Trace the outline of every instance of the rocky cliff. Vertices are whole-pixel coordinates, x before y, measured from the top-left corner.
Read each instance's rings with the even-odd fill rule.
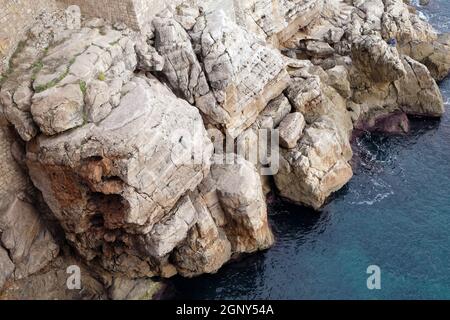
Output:
[[[438,34],[401,0],[254,0],[250,1],[188,1],[170,5],[148,21],[148,26],[136,32],[123,23],[111,24],[101,17],[85,19],[77,6],[45,12],[38,17],[10,61],[11,70],[2,77],[0,98],[5,145],[12,150],[5,155],[11,188],[5,191],[0,214],[0,287],[4,286],[3,297],[84,298],[143,298],[152,294],[150,277],[192,276],[216,272],[227,262],[241,255],[269,248],[274,241],[268,219],[265,195],[271,191],[290,201],[319,210],[332,193],[343,187],[352,178],[350,138],[354,130],[378,130],[400,134],[408,130],[408,116],[440,117],[445,109],[436,81],[444,79],[450,69],[448,36]],[[84,294],[67,291],[64,270],[66,265],[79,265],[86,275]],[[47,282],[47,296],[36,293]]]

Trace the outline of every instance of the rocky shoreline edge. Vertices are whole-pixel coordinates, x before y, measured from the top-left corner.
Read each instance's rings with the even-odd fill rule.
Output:
[[[450,72],[450,35],[437,33],[429,24],[418,17],[414,8],[400,0],[283,0],[277,1],[254,0],[236,5],[199,4],[195,1],[171,3],[137,31],[121,23],[110,23],[101,18],[85,18],[77,6],[43,12],[36,20],[10,60],[8,70],[2,75],[0,94],[2,134],[1,139],[7,150],[4,172],[8,181],[2,191],[0,223],[0,298],[83,299],[157,299],[165,285],[161,280],[177,275],[188,277],[217,272],[224,264],[243,255],[270,248],[275,241],[267,217],[266,196],[271,192],[286,200],[319,210],[331,195],[343,187],[352,177],[352,135],[367,131],[403,134],[409,131],[408,116],[441,117],[445,110],[438,84]],[[81,275],[82,290],[77,290],[77,274]]]

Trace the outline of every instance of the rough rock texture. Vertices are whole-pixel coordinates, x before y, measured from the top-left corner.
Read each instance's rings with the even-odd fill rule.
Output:
[[[402,56],[402,62],[407,73],[406,77],[400,81],[396,81],[395,85],[398,92],[398,97],[397,101],[403,111],[412,115],[441,117],[445,111],[442,95],[438,86],[432,77],[426,66],[418,62],[407,56]]]
[[[39,272],[18,281],[8,283],[0,294],[0,299],[13,300],[100,300],[108,297],[103,285],[91,271],[83,265],[81,261],[63,255],[56,259],[44,269]],[[68,268],[72,266],[76,266],[80,267],[81,280],[80,289],[69,289],[67,286],[68,277],[72,274],[67,272]]]
[[[302,133],[305,126],[305,122],[304,118],[302,114],[298,112],[294,112],[286,116],[281,122],[279,126],[280,142],[281,146],[285,148],[294,148],[300,138]]]
[[[345,151],[336,135],[336,128],[331,119],[324,117],[305,129],[304,135],[299,144],[295,149],[287,150],[283,150],[281,160],[280,169],[279,173],[275,176],[275,181],[281,196],[296,202],[318,209],[322,206],[330,194],[338,190],[347,183],[352,176],[352,170],[345,155]]]
[[[450,43],[448,35],[439,35],[402,0],[310,0],[190,1],[166,0],[154,6],[151,16],[134,16],[131,27],[138,21],[140,32],[133,32],[122,23],[110,24],[101,19],[82,19],[76,6],[40,16],[10,61],[10,71],[1,78],[0,96],[2,133],[0,141],[3,148],[2,159],[11,164],[13,155],[19,164],[2,167],[2,175],[13,178],[11,184],[2,188],[0,219],[0,286],[6,285],[3,297],[147,299],[153,295],[156,285],[149,277],[193,276],[216,272],[226,263],[239,255],[266,249],[275,242],[268,222],[265,196],[272,188],[285,199],[320,210],[332,193],[340,189],[352,177],[350,138],[354,129],[401,133],[408,132],[408,115],[440,117],[445,110],[436,80],[444,79],[450,69]],[[70,292],[63,287],[68,263],[81,264],[88,277],[81,292]],[[66,250],[57,257],[58,247],[65,248],[50,231],[49,217],[57,220],[68,243],[77,253]],[[105,12],[115,12],[119,2],[112,0]],[[31,178],[36,190],[30,188],[19,167]],[[272,133],[280,134],[261,141],[259,133]],[[257,148],[256,162],[251,159],[252,149]],[[108,21],[125,21],[112,15]],[[21,198],[34,200],[35,208]],[[14,197],[21,190],[27,197]]]
[[[8,253],[4,248],[0,246],[0,288],[2,288],[8,278],[13,274],[14,270],[14,265],[12,261],[10,259]]]
[[[41,136],[33,143],[28,146],[27,161],[32,181],[42,192],[47,203],[66,231],[66,236],[87,260],[100,259],[105,268],[124,272],[150,274],[152,269],[137,251],[136,234],[148,234],[159,221],[168,215],[172,208],[186,191],[194,188],[207,175],[212,147],[202,123],[198,111],[182,100],[178,99],[154,78],[135,78],[127,85],[131,90],[123,96],[120,103],[107,118],[97,125],[89,124],[70,132],[53,138]],[[155,230],[155,238],[144,245],[143,252],[160,252]],[[170,221],[175,224],[179,221],[174,217]],[[145,264],[145,269],[134,265]]]
[[[15,266],[14,275],[14,279],[21,279],[40,270],[58,255],[59,247],[41,219],[38,213],[33,206],[17,198],[11,205],[10,208],[0,215],[1,242],[8,251],[11,259]]]
[[[198,97],[196,101],[196,105],[211,123],[223,127],[230,136],[234,138],[253,123],[269,101],[278,96],[286,87],[289,79],[281,54],[263,43],[256,37],[231,21],[228,17],[224,16],[222,10],[200,17],[193,29],[192,36],[195,44],[194,48],[201,57],[211,91]]]
[[[198,187],[198,193],[191,196],[198,215],[197,223],[191,230],[185,242],[176,249],[174,256],[179,273],[186,276],[192,276],[207,272],[215,272],[230,258],[232,253],[248,253],[269,248],[273,244],[274,238],[267,221],[267,210],[260,177],[253,165],[238,155],[215,155],[212,162],[211,173]]]
[[[362,72],[371,80],[376,83],[381,82],[387,82],[394,81],[405,76],[406,72],[403,65],[396,48],[388,46],[386,42],[375,36],[364,36],[355,40],[352,46],[352,57],[354,66],[361,72]]]
[[[149,279],[136,279],[122,278],[116,277],[113,281],[111,286],[108,291],[111,299],[116,300],[151,300],[159,290],[161,290],[162,285],[153,281]]]

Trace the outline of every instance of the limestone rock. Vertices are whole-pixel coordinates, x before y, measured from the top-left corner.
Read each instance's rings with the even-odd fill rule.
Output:
[[[295,113],[288,114],[282,121],[279,126],[280,144],[285,148],[289,149],[295,147],[297,143],[300,138],[302,133],[305,126],[305,122],[304,118],[302,114],[298,112],[293,112]]]
[[[184,193],[195,188],[208,173],[212,146],[197,110],[186,102],[177,98],[156,79],[136,77],[126,87],[127,91],[116,108],[99,125],[89,124],[72,131],[52,137],[39,136],[28,148],[27,163],[31,177],[36,187],[43,193],[44,199],[66,232],[66,236],[82,256],[89,261],[96,257],[106,269],[122,272],[130,276],[159,274],[162,261],[152,255],[155,250],[143,245],[146,235],[160,222],[172,215],[171,210]]]
[[[215,182],[218,198],[226,216],[227,222],[225,229],[227,236],[231,243],[233,252],[252,252],[270,247],[274,241],[272,233],[268,224],[267,215],[267,209],[261,183],[260,177],[252,164],[239,156],[235,156],[232,164],[221,163],[222,155],[216,158],[211,168],[211,177]]]
[[[385,40],[395,38],[400,45],[405,44],[411,41],[425,41],[429,42],[435,40],[437,36],[432,26],[422,19],[416,14],[409,11],[408,6],[401,1],[395,0],[384,0],[384,11],[382,18],[381,34]]]
[[[195,48],[201,57],[204,67],[205,74],[208,80],[211,91],[196,99],[196,105],[211,123],[223,127],[231,137],[236,137],[254,122],[258,115],[266,106],[269,101],[279,96],[286,87],[289,79],[281,54],[263,43],[256,37],[231,21],[228,17],[224,16],[222,10],[199,17],[191,33],[195,44]]]
[[[260,116],[272,118],[273,123],[273,127],[277,127],[280,123],[291,111],[292,107],[288,99],[284,95],[280,95],[280,96],[272,100],[267,106],[261,113]]]
[[[155,48],[147,43],[145,38],[144,40],[140,39],[136,44],[135,48],[138,59],[138,69],[151,72],[154,71],[162,71],[164,66],[165,61],[163,57],[157,52]]]
[[[362,72],[375,82],[388,82],[397,80],[405,76],[406,72],[396,48],[388,46],[388,44],[378,36],[372,35],[374,36],[366,36],[356,39],[352,46],[352,50],[351,54],[355,67],[361,72]]]
[[[41,93],[35,94],[33,97],[33,103],[31,109],[31,113],[34,121],[39,127],[42,132],[47,135],[53,135],[81,125],[84,123],[83,113],[84,105],[83,95],[78,84],[72,84],[62,87],[56,88],[52,88]]]
[[[326,57],[332,55],[335,51],[328,43],[319,41],[309,40],[305,40],[307,41],[301,42],[299,47],[305,51],[308,56],[321,58]]]
[[[322,10],[324,2],[323,0],[304,0],[294,1],[288,0],[284,1],[258,0],[243,1],[239,4],[236,15],[236,19],[249,30],[250,30],[264,38],[267,38],[267,41],[276,44],[281,43],[290,38],[300,29],[306,27],[319,16]]]
[[[412,115],[441,117],[445,111],[443,99],[438,86],[425,66],[418,62],[406,56],[404,56],[402,60],[407,74],[405,78],[395,82],[395,86],[398,92],[398,104],[405,112]]]
[[[240,156],[233,154],[221,154],[213,157],[210,175],[199,185],[198,191],[190,195],[198,216],[197,221],[184,242],[174,250],[172,257],[179,273],[184,276],[194,276],[204,273],[214,273],[225,263],[229,260],[232,254],[247,253],[268,248],[274,241],[267,219],[267,211],[260,178],[253,165]]]
[[[205,76],[196,56],[191,44],[189,35],[177,21],[172,18],[158,18],[153,21],[155,28],[155,46],[158,53],[166,60],[162,71],[167,78],[171,86],[176,94],[185,99],[192,104],[195,102],[195,98],[207,94],[209,89]]]
[[[218,201],[215,190],[210,190],[209,195],[206,193],[199,193],[193,197],[193,201],[198,217],[197,221],[193,228],[190,230],[186,240],[175,249],[172,257],[179,273],[184,276],[194,276],[206,273],[216,273],[231,257],[231,245],[223,229],[219,226],[222,224],[214,219],[214,212],[219,212],[222,217],[224,214],[218,202],[210,201],[211,196]]]
[[[89,121],[101,121],[117,103],[123,82],[129,80],[137,64],[137,60],[133,42],[130,38],[115,30],[104,28],[84,28],[80,29],[75,27],[60,33],[62,37],[46,50],[36,52],[36,43],[31,41],[25,45],[24,52],[21,56],[22,64],[13,73],[1,91],[0,96],[6,118],[12,123],[23,140],[28,141],[37,135],[40,131],[47,135],[54,135],[82,125]],[[84,95],[90,81],[105,81],[110,90],[102,90],[102,100],[110,99],[103,104],[93,101],[97,97],[89,97],[85,106]],[[18,79],[21,85],[16,87]],[[86,109],[90,115],[85,114]]]
[[[0,215],[0,230],[2,230],[1,241],[6,249],[10,252],[10,256],[15,266],[14,276],[17,280],[23,278],[40,270],[52,261],[58,255],[59,247],[50,233],[47,229],[44,222],[34,208],[29,204],[17,198],[6,211]]]
[[[294,149],[286,150],[282,150],[282,154],[280,168],[279,172],[275,175],[275,182],[281,196],[300,204],[306,205],[318,210],[323,205],[330,194],[338,190],[348,182],[352,176],[352,170],[347,161],[349,160],[346,155],[345,148],[337,136],[334,122],[325,116],[304,130],[304,135],[298,144]]]
[[[336,89],[344,98],[348,98],[351,96],[351,92],[350,83],[348,79],[348,74],[347,69],[343,66],[335,66],[334,68],[327,70],[328,78],[327,84]]]
[[[407,55],[423,64],[427,67],[434,79],[441,82],[450,72],[450,47],[449,34],[444,34],[439,36],[436,41],[422,41],[418,40],[409,42],[401,47],[400,49],[403,54]]]
[[[91,122],[98,122],[104,119],[111,112],[112,106],[109,102],[111,98],[109,87],[107,83],[103,81],[97,80],[93,80],[87,87],[85,94],[84,100],[86,103],[86,107],[87,119]]]
[[[67,28],[70,30],[77,30],[81,28],[81,12],[79,7],[75,5],[70,5],[65,11]]]
[[[107,297],[103,284],[95,278],[98,276],[79,261],[71,257],[65,256],[60,256],[50,263],[51,264],[41,271],[27,277],[8,284],[0,294],[0,299],[13,300],[105,300]],[[81,276],[80,289],[69,289],[67,286],[68,277],[74,273],[68,273],[69,267],[79,267]]]
[[[115,277],[111,286],[108,291],[109,293],[109,297],[114,300],[151,300],[154,296],[162,288],[162,284],[158,282],[155,282],[150,279],[131,279],[120,277]]]
[[[0,291],[8,278],[13,274],[14,270],[14,266],[13,262],[9,259],[8,253],[1,245],[0,248]]]
[[[152,229],[152,230],[148,236],[151,250],[155,256],[162,257],[171,252],[180,242],[186,238],[189,230],[197,222],[197,213],[189,198],[185,196],[173,211],[170,216],[166,217],[163,221],[158,222]]]
[[[321,88],[321,82],[319,76],[310,76],[307,78],[294,78],[286,92],[287,92],[287,96],[294,109],[304,115],[305,119],[308,123],[312,123],[319,117],[327,112],[327,106],[324,102],[324,99]]]

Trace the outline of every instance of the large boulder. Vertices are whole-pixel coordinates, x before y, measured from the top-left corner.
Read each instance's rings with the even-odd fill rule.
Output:
[[[105,118],[112,108],[116,107],[120,99],[120,93],[123,83],[128,81],[137,65],[137,59],[134,47],[134,42],[127,36],[116,30],[105,28],[86,27],[79,30],[66,30],[59,41],[51,45],[44,52],[35,52],[34,48],[36,44],[32,41],[27,45],[21,55],[21,67],[17,68],[7,80],[0,93],[0,101],[3,106],[5,117],[12,123],[23,140],[28,141],[37,135],[40,131],[46,135],[54,135],[81,126],[87,122],[98,122]],[[105,86],[99,86],[98,81],[104,82]],[[28,69],[22,70],[25,64],[29,65]],[[86,92],[90,94],[85,99]]]
[[[155,47],[159,54],[164,58],[165,62],[162,71],[175,93],[192,104],[194,104],[196,98],[203,96],[209,92],[209,87],[204,73],[197,58],[192,46],[189,35],[175,19],[168,17],[157,17],[152,21],[155,28]]]
[[[20,199],[16,198],[11,204],[9,208],[0,214],[0,222],[1,242],[8,251],[11,259],[15,266],[14,275],[14,279],[20,279],[37,272],[49,264],[58,254],[60,248],[47,228],[46,224],[32,205]]]
[[[423,41],[417,40],[408,42],[400,47],[400,51],[404,54],[424,64],[428,69],[435,80],[440,81],[444,79],[450,72],[450,34],[446,34],[440,35],[436,41]]]
[[[302,139],[294,149],[281,149],[281,160],[279,172],[275,176],[275,182],[281,196],[297,203],[311,207],[317,210],[321,208],[330,195],[341,188],[349,181],[352,176],[352,171],[346,151],[347,146],[343,145],[336,133],[337,129],[335,126],[334,121],[327,117],[323,116],[309,127],[305,129]]]
[[[211,173],[199,186],[198,191],[190,196],[198,214],[197,224],[191,229],[187,238],[174,252],[173,258],[180,274],[187,276],[192,276],[207,272],[216,272],[225,262],[229,260],[232,254],[249,253],[259,250],[267,249],[273,244],[274,239],[268,223],[267,210],[260,177],[253,164],[238,155],[230,154],[226,155],[215,155],[212,162]]]
[[[438,86],[425,65],[418,62],[407,56],[403,56],[402,61],[407,73],[406,77],[395,82],[395,86],[398,92],[398,97],[397,102],[401,109],[410,115],[438,117],[442,116],[445,111],[443,99]]]
[[[280,95],[287,85],[289,80],[281,54],[276,50],[269,47],[255,36],[233,22],[220,11],[218,11],[199,17],[191,33],[195,44],[195,48],[203,63],[205,73],[209,83],[210,91],[196,99],[196,105],[211,123],[223,128],[233,138],[237,137],[242,131],[251,125],[270,100]]]
[[[9,257],[8,253],[1,245],[0,247],[0,290],[1,290],[5,283],[10,277],[13,274],[14,270],[14,265],[10,258]]]
[[[355,39],[352,45],[351,55],[354,65],[360,72],[365,74],[370,79],[376,83],[381,82],[389,82],[394,81],[405,76],[406,72],[396,48],[389,46],[381,37],[374,35],[365,36]]]
[[[121,271],[129,275],[151,275],[161,273],[158,262],[167,251],[181,239],[177,238],[161,244],[168,236],[160,234],[172,231],[186,212],[177,213],[177,201],[188,191],[194,189],[208,173],[212,146],[202,122],[199,112],[185,101],[178,99],[156,79],[136,77],[128,84],[119,105],[99,124],[88,124],[75,130],[52,137],[40,136],[27,146],[27,163],[31,177],[35,185],[42,193],[46,202],[65,230],[67,238],[87,260],[98,259],[105,268],[115,271]],[[166,227],[158,225],[162,223],[170,225]],[[138,243],[144,241],[144,246]]]

